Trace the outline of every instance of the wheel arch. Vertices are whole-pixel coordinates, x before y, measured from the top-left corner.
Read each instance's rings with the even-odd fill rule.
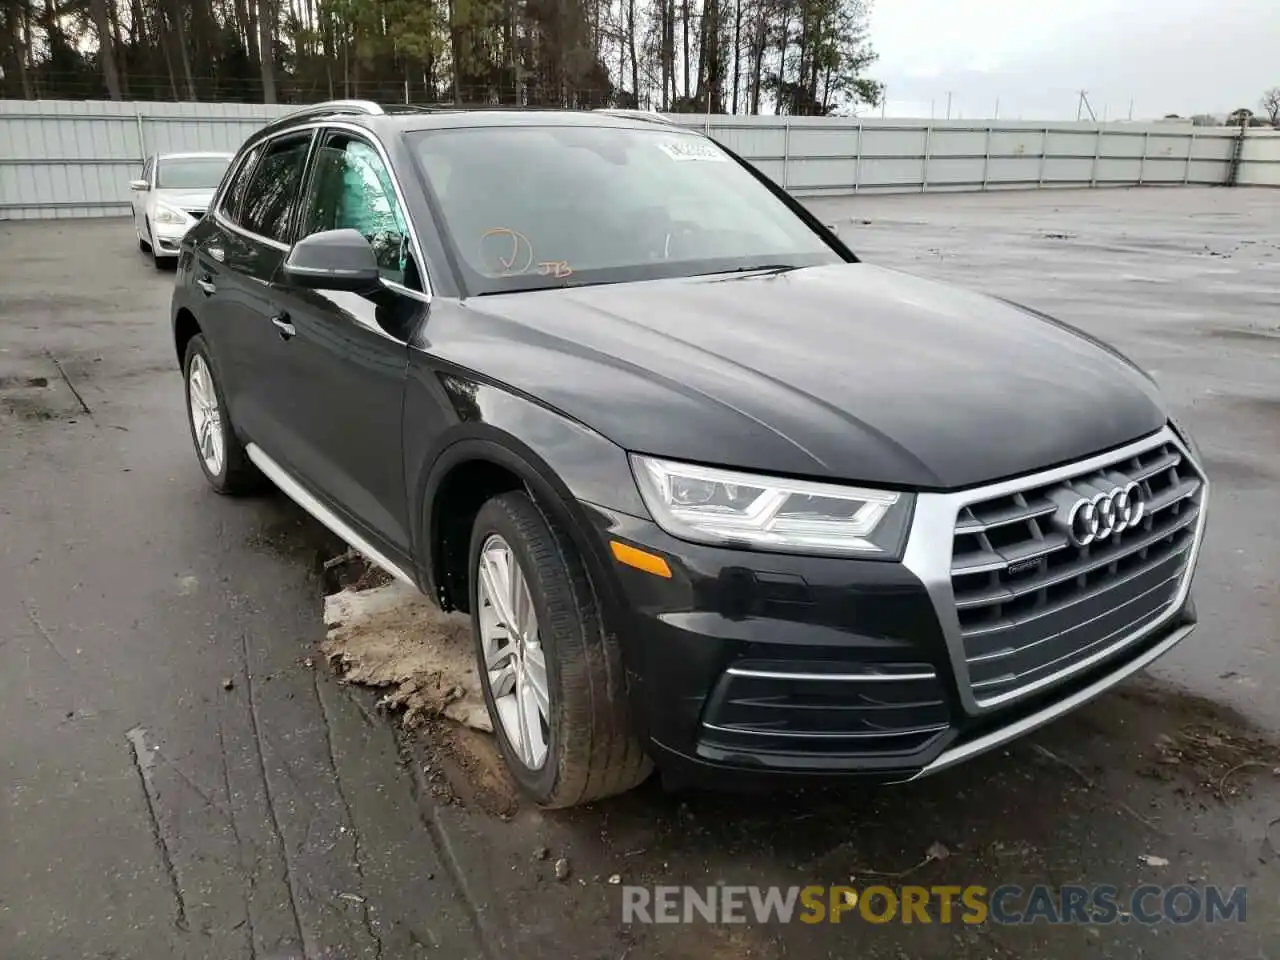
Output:
[[[469,611],[469,548],[471,528],[481,506],[490,498],[508,490],[524,489],[537,506],[566,531],[586,566],[598,598],[606,608],[613,608],[616,589],[598,537],[593,536],[588,509],[572,493],[566,484],[536,452],[512,436],[491,428],[482,428],[483,433],[454,441],[437,457],[423,480],[416,552],[424,585],[445,610]]]
[[[173,326],[174,341],[179,368],[184,364],[187,347],[191,339],[203,332],[194,314],[191,310],[184,306],[178,308],[174,315]]]

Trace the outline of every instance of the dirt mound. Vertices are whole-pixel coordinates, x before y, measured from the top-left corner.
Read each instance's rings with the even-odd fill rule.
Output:
[[[413,728],[433,716],[443,716],[478,730],[492,732],[476,669],[470,619],[464,615],[444,613],[427,598],[399,581],[369,589],[346,588],[325,598],[324,620],[328,634],[320,649],[345,681],[387,689],[382,705],[402,711],[405,724]]]

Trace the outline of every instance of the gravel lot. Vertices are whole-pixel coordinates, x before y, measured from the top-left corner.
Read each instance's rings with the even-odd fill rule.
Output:
[[[6,958],[469,958],[962,957],[1265,957],[1280,949],[1276,855],[1280,843],[1280,699],[1275,698],[1280,503],[1280,191],[1213,189],[853,198],[811,205],[869,260],[1016,298],[1110,340],[1152,371],[1200,442],[1215,489],[1196,588],[1201,629],[1144,677],[1011,748],[916,785],[759,797],[665,794],[654,781],[628,797],[583,810],[548,815],[516,803],[484,737],[437,724],[403,737],[366,692],[336,682],[315,650],[322,636],[323,561],[342,548],[280,495],[234,502],[207,492],[191,452],[167,322],[171,276],[139,255],[126,220],[0,224],[0,817],[0,954]],[[1245,924],[1070,926],[867,925],[622,926],[618,874],[624,883],[697,885],[903,882],[923,884],[1246,884],[1249,908]],[[558,882],[553,867],[563,856],[571,875]]]

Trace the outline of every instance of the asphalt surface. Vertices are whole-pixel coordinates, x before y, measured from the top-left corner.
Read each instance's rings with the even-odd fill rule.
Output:
[[[167,322],[171,275],[151,269],[123,221],[0,224],[0,956],[8,960],[43,958],[675,957],[1262,957],[1279,955],[1280,703],[1275,699],[1280,463],[1280,192],[1200,189],[868,198],[813,203],[867,259],[1013,297],[1109,339],[1152,370],[1201,444],[1215,488],[1196,592],[1203,626],[1142,679],[1009,748],[916,785],[760,796],[664,793],[658,783],[590,809],[548,815],[517,803],[483,738],[440,727],[403,738],[369,695],[338,683],[318,659],[323,560],[341,548],[280,495],[233,501],[208,492],[192,455]],[[1115,884],[1247,885],[1246,922],[1062,927],[900,923],[621,926],[622,884]],[[553,865],[563,856],[571,873],[558,882]]]

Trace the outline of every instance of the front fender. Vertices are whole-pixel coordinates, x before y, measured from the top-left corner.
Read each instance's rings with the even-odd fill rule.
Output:
[[[639,517],[647,516],[623,449],[584,425],[518,393],[462,372],[440,372],[423,363],[413,363],[407,387],[405,414],[406,485],[418,517],[414,530],[414,555],[420,581],[429,595],[438,597],[438,558],[432,506],[440,487],[453,470],[476,459],[496,464],[517,475],[543,509],[552,514],[574,541],[605,604],[611,608],[618,600],[616,576],[604,542],[596,533],[595,506]]]

